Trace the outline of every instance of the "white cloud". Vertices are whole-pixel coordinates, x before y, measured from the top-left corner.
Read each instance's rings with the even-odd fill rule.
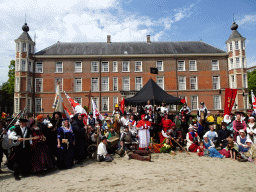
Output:
[[[250,25],[255,25],[256,23],[256,14],[252,15],[254,14],[248,14],[250,15],[246,15],[242,18],[237,21],[238,25],[241,26],[239,25],[243,26]]]

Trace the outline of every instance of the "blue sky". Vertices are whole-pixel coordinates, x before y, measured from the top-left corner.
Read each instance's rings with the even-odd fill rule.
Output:
[[[32,39],[36,35],[37,51],[45,48],[57,42],[105,42],[107,35],[111,35],[112,42],[129,41],[146,41],[146,35],[151,35],[151,40],[156,41],[197,41],[201,40],[209,44],[226,51],[226,47],[225,42],[229,37],[231,33],[230,27],[233,21],[233,13],[236,22],[239,26],[238,30],[242,36],[246,37],[246,44],[247,66],[251,66],[256,65],[256,42],[255,38],[256,24],[256,0],[200,0],[196,1],[182,0],[85,0],[46,0],[42,1],[36,0],[14,0],[10,1],[6,0],[0,0],[0,14],[1,18],[0,23],[0,58],[0,84],[8,80],[8,68],[10,61],[15,58],[15,45],[14,40],[17,39],[22,32],[21,28],[24,23],[26,13],[27,22],[30,29],[29,33]]]

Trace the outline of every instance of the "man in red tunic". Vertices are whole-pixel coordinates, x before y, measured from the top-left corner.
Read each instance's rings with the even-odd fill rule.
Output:
[[[150,139],[150,132],[149,130],[151,126],[151,123],[149,121],[145,120],[145,114],[142,114],[141,116],[141,120],[139,121],[137,125],[139,141],[139,149],[142,150],[149,147]]]
[[[162,128],[163,126],[162,131],[160,134],[160,142],[161,144],[164,140],[164,139],[168,137],[167,132],[167,130],[171,129],[172,120],[169,119],[168,114],[165,114],[164,117],[164,119],[162,119]]]

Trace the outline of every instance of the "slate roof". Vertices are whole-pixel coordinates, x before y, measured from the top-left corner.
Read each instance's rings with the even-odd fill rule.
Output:
[[[228,40],[242,37],[240,33],[236,30],[233,30]]]
[[[32,41],[32,40],[28,33],[24,31],[19,37],[17,40],[19,40],[19,39]]]
[[[199,41],[187,41],[183,42],[153,42],[149,43],[143,42],[113,42],[109,43],[105,42],[99,42],[69,43],[65,43],[59,42],[51,46],[36,53],[36,55],[125,55],[125,51],[128,55],[151,54],[197,54],[220,53],[226,53],[226,52],[203,42]]]

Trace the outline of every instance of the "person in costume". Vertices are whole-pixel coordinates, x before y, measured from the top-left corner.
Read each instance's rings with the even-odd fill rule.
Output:
[[[221,128],[221,123],[222,123],[224,119],[223,113],[224,112],[220,111],[220,114],[217,118],[217,130],[220,130]]]
[[[252,111],[250,108],[248,111],[247,109],[247,114],[244,120],[246,123],[250,122],[250,119],[248,118],[253,117],[252,112]]]
[[[89,116],[87,120],[87,125],[89,125],[93,128],[94,128],[96,124],[96,120],[93,116],[93,112],[89,112]]]
[[[147,106],[146,104],[144,109],[146,114],[149,114],[150,111],[153,111],[153,107],[150,103],[150,100],[147,101]]]
[[[225,114],[227,115],[224,115],[223,122],[227,123],[226,124],[226,126],[227,130],[231,131],[231,135],[233,138],[233,123],[231,118],[229,114]]]
[[[238,135],[236,141],[237,143],[239,148],[239,152],[247,152],[249,148],[248,147],[246,144],[247,137],[244,130],[242,129],[240,129],[239,132],[239,137]]]
[[[204,140],[203,140],[205,148],[209,150],[210,156],[211,157],[223,158],[223,157],[215,148],[215,146],[211,140],[209,139],[208,138],[205,134],[204,136]]]
[[[8,138],[7,131],[4,127],[5,124],[4,121],[1,120],[0,123],[0,136],[1,134],[2,138],[0,138],[0,174],[4,172],[1,169],[1,165],[3,158],[4,153],[6,156],[7,162],[9,157],[8,153],[8,150],[4,149],[3,146],[4,139],[6,139],[6,142],[9,142]]]
[[[121,116],[121,126],[120,131],[121,135],[123,131],[124,132],[125,127],[128,127],[129,119],[128,115],[127,114],[125,110],[122,118]]]
[[[67,169],[72,167],[74,162],[75,155],[75,151],[74,147],[75,143],[75,136],[73,132],[73,130],[70,123],[68,119],[66,119],[62,122],[62,126],[57,129],[57,141],[58,145],[57,146],[58,150],[57,159],[57,165],[59,169]]]
[[[208,139],[212,141],[214,144],[216,142],[218,137],[218,133],[215,131],[215,127],[213,125],[209,125],[209,128],[210,130],[206,132],[204,136],[208,137]]]
[[[119,110],[119,105],[117,104],[116,103],[115,108],[112,114],[114,117],[116,113],[117,114],[121,117],[122,115],[122,113],[120,109]]]
[[[143,114],[142,116],[141,114],[141,119],[138,123],[137,125],[139,141],[139,149],[145,149],[149,147],[150,139],[150,131],[149,131],[151,124],[149,121],[145,120],[145,114]]]
[[[162,103],[162,106],[160,108],[161,114],[169,114],[169,108],[165,106],[167,105],[164,103]]]
[[[128,127],[129,125],[129,131],[133,132],[131,133],[137,135],[137,130],[136,126],[137,122],[135,120],[135,116],[136,115],[132,114],[130,116]]]
[[[111,126],[113,126],[112,122],[110,117],[106,117],[105,122],[102,126],[102,128],[105,134],[107,133]]]
[[[97,151],[97,159],[99,162],[103,161],[107,162],[111,162],[113,161],[113,157],[108,154],[106,146],[107,146],[107,139],[104,135],[102,138],[102,140],[99,145]]]
[[[248,138],[246,142],[247,147],[248,145],[249,150],[243,154],[248,158],[248,161],[253,162],[256,164],[256,145]]]
[[[254,120],[256,119],[252,116],[249,117],[249,122],[247,124],[247,136],[251,139],[253,143],[256,143],[256,124]]]
[[[246,131],[246,125],[245,120],[244,122],[241,118],[241,114],[238,113],[236,116],[236,120],[233,121],[234,138],[234,142],[235,140],[236,142],[237,136],[239,136],[239,132],[241,129],[245,131]]]
[[[207,115],[207,107],[206,107],[204,102],[200,102],[200,107],[197,112],[197,116],[198,120],[199,121],[201,117],[202,116],[203,118],[203,120],[205,120]],[[202,112],[203,114],[203,116],[201,114]]]
[[[31,168],[32,172],[37,172],[45,170],[54,168],[55,164],[55,160],[50,150],[46,144],[46,138],[45,136],[39,127],[36,126],[34,121],[33,121],[30,126],[31,126],[32,136],[33,137],[38,137],[38,139],[33,140],[33,144],[31,147]]]
[[[31,152],[30,145],[32,145],[32,140],[23,140],[26,138],[30,138],[32,134],[31,129],[27,128],[27,124],[28,120],[24,119],[20,119],[20,125],[18,125],[12,128],[12,130],[8,136],[9,139],[11,140],[20,142],[21,143],[17,146],[13,147],[13,150],[10,156],[10,161],[12,161],[8,163],[14,167],[10,168],[14,170],[14,174],[15,180],[20,180],[20,174],[24,175],[22,176],[26,176],[29,174],[31,166]]]
[[[180,130],[179,132],[176,128],[176,126],[174,122],[173,124],[172,122],[170,131],[169,135],[171,139],[173,142],[172,141],[173,149],[174,150],[175,150],[178,144],[176,143],[179,143],[180,144],[179,148],[180,147],[179,151],[180,152],[182,152],[182,148],[180,146],[182,146],[183,144],[183,138]]]
[[[187,144],[187,150],[192,152],[196,152],[198,147],[198,143],[200,140],[200,139],[197,133],[195,132],[194,131],[194,127],[191,125],[189,125],[189,131],[186,136]]]
[[[202,156],[204,156],[205,146],[204,147],[204,142],[202,141],[198,143],[200,144],[199,145],[197,149],[197,153],[199,157]]]
[[[85,126],[83,122],[83,118],[81,114],[82,113],[77,113],[76,115],[75,113],[74,119],[72,123],[72,127],[75,138],[76,144],[74,147],[75,151],[75,159],[77,163],[81,163],[87,156],[88,155],[87,151],[86,142],[86,133]]]
[[[169,119],[168,114],[165,114],[163,119],[162,120],[162,132],[160,134],[160,143],[162,143],[164,139],[168,137],[167,134],[167,130],[171,129],[172,120]]]
[[[231,136],[232,131],[231,133],[231,131],[227,129],[227,124],[224,122],[223,121],[221,125],[222,127],[223,128],[218,131],[217,146],[218,144],[221,148],[222,149],[226,147],[228,142],[228,137]]]

